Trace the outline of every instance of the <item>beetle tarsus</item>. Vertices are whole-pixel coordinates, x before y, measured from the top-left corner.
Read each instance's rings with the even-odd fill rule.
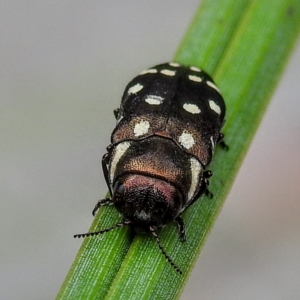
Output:
[[[95,206],[92,212],[93,216],[95,216],[97,212],[100,208],[102,206],[111,205],[112,203],[110,198],[104,198],[106,199],[99,200]]]

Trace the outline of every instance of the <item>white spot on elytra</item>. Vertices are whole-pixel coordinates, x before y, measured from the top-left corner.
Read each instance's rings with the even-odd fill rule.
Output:
[[[176,71],[165,69],[164,69],[160,71],[162,74],[169,76],[174,76],[176,73]]]
[[[188,112],[194,114],[199,114],[201,111],[197,105],[188,103],[185,103],[183,106],[184,109]]]
[[[207,83],[207,85],[211,87],[220,93],[219,89],[218,89],[214,83],[210,81],[205,82]]]
[[[143,71],[139,74],[141,75],[148,74],[153,74],[157,73],[157,70],[155,69],[148,69]]]
[[[217,105],[213,100],[209,100],[209,104],[210,108],[218,114],[220,115],[221,111],[220,106]]]
[[[148,121],[145,121],[144,120],[140,121],[141,122],[135,124],[134,131],[134,135],[137,137],[145,134],[149,132],[148,131],[150,127],[150,125]]]
[[[160,105],[163,101],[164,99],[162,97],[154,95],[150,95],[145,99],[145,103],[146,102],[151,105]]]
[[[110,183],[112,183],[114,179],[114,175],[116,170],[117,164],[122,156],[124,155],[127,150],[130,146],[131,143],[127,141],[126,141],[117,145],[114,151],[114,153],[112,161],[110,167]]]
[[[173,67],[178,67],[181,65],[175,62],[170,62],[169,65]]]
[[[188,149],[192,148],[195,143],[194,139],[192,135],[192,134],[189,133],[185,131],[182,131],[184,132],[180,135],[178,140],[181,145],[185,148]]]
[[[200,71],[202,70],[196,67],[192,66],[191,65],[190,70],[198,72],[202,72]]]
[[[215,146],[214,140],[212,135],[210,138],[210,139],[212,146],[213,149]]]
[[[198,160],[193,157],[190,160],[190,166],[192,178],[191,179],[191,185],[188,194],[188,201],[191,200],[195,193],[198,185],[199,183],[199,175],[202,169],[201,165]]]
[[[128,94],[135,94],[141,90],[143,89],[143,85],[142,85],[138,83],[137,84],[133,86],[128,89]]]
[[[201,77],[193,75],[189,75],[188,78],[193,81],[197,82],[201,82],[202,81]]]

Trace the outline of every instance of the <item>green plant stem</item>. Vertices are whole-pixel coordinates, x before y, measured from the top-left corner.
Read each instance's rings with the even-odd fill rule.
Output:
[[[300,22],[300,0],[279,0],[271,3],[267,0],[244,1],[226,0],[206,1],[202,3],[175,57],[175,61],[188,65],[198,66],[211,73],[221,90],[227,105],[226,123],[224,129],[226,140],[230,147],[229,151],[216,150],[214,160],[210,167],[214,172],[209,189],[215,194],[213,200],[203,197],[182,215],[186,225],[187,243],[179,243],[177,227],[171,223],[159,232],[160,239],[167,252],[183,271],[182,277],[176,273],[161,254],[153,238],[147,235],[137,235],[131,244],[131,237],[128,229],[124,228],[99,238],[93,238],[85,240],[63,285],[57,299],[171,299],[178,298],[198,257],[203,245],[230,188],[265,110],[277,82],[298,35]],[[108,227],[120,220],[112,208],[107,208],[104,215],[99,213],[90,230]]]

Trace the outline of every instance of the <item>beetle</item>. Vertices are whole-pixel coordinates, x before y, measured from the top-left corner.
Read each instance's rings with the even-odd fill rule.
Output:
[[[168,255],[162,246],[157,234],[157,230],[173,220],[177,223],[181,240],[186,241],[185,226],[181,214],[203,194],[212,197],[212,193],[208,190],[209,179],[212,175],[211,171],[206,169],[212,159],[215,147],[217,143],[226,148],[221,130],[224,123],[225,111],[225,104],[219,90],[214,83],[211,77],[199,68],[193,66],[187,67],[174,62],[157,65],[144,71],[134,78],[127,86],[123,95],[120,108],[115,111],[117,124],[111,135],[111,143],[107,148],[107,152],[102,159],[103,173],[110,192],[110,197],[98,201],[93,211],[94,216],[101,206],[112,205],[121,213],[123,220],[111,227],[99,231],[75,235],[74,237],[86,237],[103,233],[122,226],[132,226],[136,232],[150,232],[155,238],[162,253],[177,272],[183,273]]]

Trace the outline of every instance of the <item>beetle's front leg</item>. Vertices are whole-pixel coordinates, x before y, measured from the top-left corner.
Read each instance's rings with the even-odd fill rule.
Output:
[[[100,208],[101,206],[112,205],[112,202],[110,198],[104,198],[106,199],[99,200],[95,206],[92,212],[93,216],[95,216],[97,212]]]

